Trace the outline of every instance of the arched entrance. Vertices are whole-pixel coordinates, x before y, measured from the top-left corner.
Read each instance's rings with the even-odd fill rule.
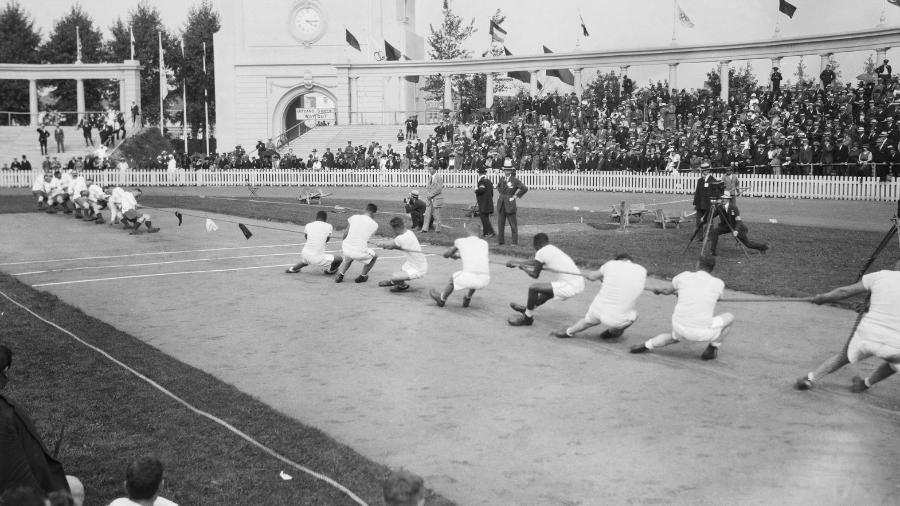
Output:
[[[273,129],[277,132],[284,132],[287,141],[294,139],[312,127],[318,125],[337,125],[337,110],[336,97],[330,92],[320,86],[300,86],[285,94],[276,107]]]

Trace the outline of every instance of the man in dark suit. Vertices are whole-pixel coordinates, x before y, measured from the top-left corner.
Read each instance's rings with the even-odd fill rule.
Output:
[[[521,198],[529,189],[515,176],[511,160],[506,158],[503,163],[504,176],[500,180],[497,187],[498,193],[497,209],[498,215],[498,223],[499,235],[498,244],[504,244],[505,240],[505,221],[509,221],[513,245],[518,245],[517,210],[517,200]]]
[[[731,233],[733,235],[748,248],[756,250],[763,254],[769,249],[767,245],[753,242],[748,237],[748,229],[742,220],[737,206],[732,200],[730,193],[726,191],[722,194],[722,204],[718,204],[724,218],[721,218],[716,228],[711,231],[710,244],[711,255],[716,256],[716,251],[719,235]]]
[[[779,67],[774,67],[770,75],[770,79],[772,83],[772,88],[773,96],[778,96],[780,93],[780,83],[783,79],[782,75],[779,71]]]
[[[710,175],[710,167],[708,163],[703,163],[701,166],[701,177],[698,179],[694,195],[693,203],[696,213],[695,219],[697,229],[705,222],[704,218],[711,206],[711,198],[718,196],[713,193],[718,182],[714,177]]]
[[[482,166],[478,168],[479,180],[475,190],[477,206],[477,211],[482,224],[482,237],[494,237],[496,234],[490,221],[490,216],[494,213],[493,192],[493,184],[487,176],[487,169]]]
[[[889,64],[889,60],[885,59],[881,65],[873,70],[879,77],[883,85],[887,86],[891,78],[892,73],[892,69]]]
[[[404,199],[405,209],[410,215],[412,226],[411,230],[414,232],[419,232],[422,230],[424,219],[424,214],[426,211],[426,204],[419,199],[419,194],[418,190],[414,190],[410,193],[408,198]]]
[[[0,394],[0,470],[0,493],[22,486],[30,487],[48,493],[56,491],[70,491],[70,487],[62,464],[52,457],[30,417],[23,407]],[[13,354],[8,347],[0,345],[0,392],[7,386]]]

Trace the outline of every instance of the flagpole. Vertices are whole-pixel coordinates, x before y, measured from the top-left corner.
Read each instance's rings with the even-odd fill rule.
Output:
[[[182,132],[184,143],[184,151],[186,156],[189,156],[188,149],[187,115],[186,98],[186,71],[184,45],[184,41],[182,36],[181,45],[182,52],[183,92],[183,111]]]
[[[131,60],[134,60],[134,41],[133,28],[130,24],[129,28],[130,34],[130,48]]]
[[[208,80],[206,66],[206,44],[204,41],[203,46],[203,60],[204,82],[204,93],[205,115],[205,124],[204,135],[206,147],[206,155],[208,158],[210,154],[209,139],[210,135],[209,134],[210,128],[209,123],[207,81]]]
[[[673,24],[672,43],[673,45],[677,43],[676,37],[677,15],[677,11],[678,7],[677,5],[677,1],[673,0]]]
[[[164,97],[162,93],[162,86],[160,86],[160,131],[161,135],[165,136],[164,127]],[[159,42],[160,81],[162,83],[165,78],[162,47],[161,32],[158,32]]]

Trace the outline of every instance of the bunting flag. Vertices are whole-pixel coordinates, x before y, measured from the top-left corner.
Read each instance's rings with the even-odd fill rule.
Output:
[[[175,211],[175,215],[178,220],[178,226],[182,226],[183,216],[180,212],[181,211]]]
[[[204,41],[203,46],[203,63],[204,85],[204,95],[205,101],[208,97],[207,93],[207,89],[208,85],[207,81],[208,77],[206,65],[206,44]]]
[[[900,0],[887,0],[888,3],[898,7],[900,7]]]
[[[76,59],[77,63],[82,61],[82,45],[80,37],[80,28],[76,25],[76,52],[77,50]]]
[[[385,50],[385,56],[388,61],[397,61],[401,59],[401,55],[400,51],[395,48],[385,40],[384,42]]]
[[[218,226],[210,219],[208,217],[206,220],[206,229],[211,232],[218,230]]]
[[[583,35],[586,37],[589,37],[589,33],[587,29],[584,21],[582,16],[579,13],[579,15],[581,22],[581,26],[583,31]]]
[[[500,43],[503,43],[507,34],[507,32],[500,27],[501,26],[491,19],[490,24],[490,30],[489,30],[493,40]]]
[[[130,38],[130,49],[131,59],[134,60],[135,50],[135,41],[132,26],[129,26]]]
[[[796,10],[796,7],[785,0],[779,0],[779,11],[784,14],[791,18],[792,18]]]
[[[694,25],[690,19],[680,7],[676,1],[677,17],[678,21],[684,26],[693,29]]]
[[[352,33],[345,29],[346,35],[346,42],[352,47],[357,50],[361,52],[361,48],[358,41]]]
[[[546,70],[546,77],[555,77],[567,85],[574,86],[574,75],[567,69],[554,69]],[[544,53],[549,54],[553,52],[545,46],[543,46]]]
[[[516,79],[525,83],[530,83],[531,79],[531,73],[528,71],[512,71],[507,73],[507,77],[511,78]],[[512,54],[504,45],[504,52],[505,56],[512,56]]]
[[[237,224],[247,240],[249,240],[252,236],[253,235],[245,225],[241,223]]]

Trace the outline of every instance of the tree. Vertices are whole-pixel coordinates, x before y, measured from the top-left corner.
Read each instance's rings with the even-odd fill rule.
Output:
[[[482,108],[486,106],[486,97],[487,75],[478,73],[471,76],[471,80],[467,75],[465,80],[461,80],[459,84],[461,96],[467,98],[474,109]],[[512,80],[503,74],[494,74],[492,94],[500,93],[507,90]],[[481,57],[486,57],[489,53],[493,56],[504,56],[504,45],[492,42],[490,51],[485,51],[481,53]],[[491,18],[497,25],[502,25],[506,18],[499,8]]]
[[[162,33],[163,44],[166,49],[165,59],[167,65],[172,63],[173,38],[164,26],[158,9],[146,0],[142,0],[135,9],[129,12],[127,23],[119,19],[110,28],[112,37],[107,46],[113,61],[123,61],[130,58],[130,42],[129,25],[133,31],[135,39],[135,58],[144,68],[141,72],[141,108],[145,124],[159,124],[159,118],[159,34]],[[180,58],[180,48],[178,54]]]
[[[0,13],[0,61],[7,63],[39,63],[38,54],[38,48],[41,41],[40,31],[34,27],[34,22],[30,15],[14,0],[12,0]],[[21,80],[0,80],[0,110],[11,111],[29,111],[29,82]],[[7,125],[7,116],[1,116],[0,124]]]
[[[595,106],[600,106],[604,98],[607,99],[607,104],[611,103],[615,106],[621,102],[619,77],[613,70],[605,74],[598,71],[594,79],[588,82],[584,89],[583,96],[583,100],[588,100]]]
[[[828,63],[830,64],[833,71],[835,75],[835,81],[840,87],[843,83],[841,78],[842,74],[840,70],[840,65],[837,60],[831,59]]]
[[[874,74],[874,70],[876,66],[873,56],[870,53],[868,57],[864,64],[864,73],[870,74]]]
[[[428,53],[432,60],[471,59],[472,51],[463,48],[464,42],[477,30],[474,26],[474,17],[467,26],[463,26],[463,19],[452,12],[448,0],[444,0],[443,7],[444,20],[437,31],[431,24],[429,27],[431,34],[428,38],[430,49]],[[426,85],[423,89],[434,99],[438,99],[443,96],[444,82],[442,76],[427,76]],[[468,76],[454,76],[452,80],[454,85],[458,85],[460,81],[466,81]]]
[[[221,28],[220,17],[209,0],[203,0],[191,8],[182,30],[185,52],[184,60],[178,59],[179,65],[175,69],[176,89],[171,92],[180,94],[183,90],[185,78],[187,83],[188,120],[192,133],[195,137],[199,129],[206,131],[204,100],[204,89],[208,88],[208,95],[210,122],[215,124],[215,105],[214,74],[212,51],[213,34]],[[206,63],[207,75],[203,73],[203,42],[206,43]],[[178,114],[179,120],[182,114]]]
[[[75,3],[67,14],[55,22],[48,41],[42,45],[39,52],[41,60],[52,64],[71,64],[77,61],[77,45],[76,26],[80,35],[83,63],[97,63],[109,61],[102,33],[95,27],[92,19],[84,10],[80,4]],[[56,101],[55,109],[61,111],[77,111],[77,83],[73,80],[52,80],[44,83],[53,87],[48,95]],[[102,100],[107,97],[108,82],[97,80],[84,80],[84,95],[86,111],[98,111],[102,109]]]
[[[749,97],[751,93],[757,92],[759,88],[758,82],[755,76],[751,63],[747,62],[745,66],[739,68],[729,67],[729,96],[740,97]],[[707,75],[705,86],[710,89],[711,93],[718,97],[721,93],[721,83],[719,74],[716,68],[713,68]]]
[[[815,81],[815,76],[811,76],[808,72],[802,56],[801,56],[794,74],[797,79],[797,85],[803,88],[809,87],[814,85]]]

